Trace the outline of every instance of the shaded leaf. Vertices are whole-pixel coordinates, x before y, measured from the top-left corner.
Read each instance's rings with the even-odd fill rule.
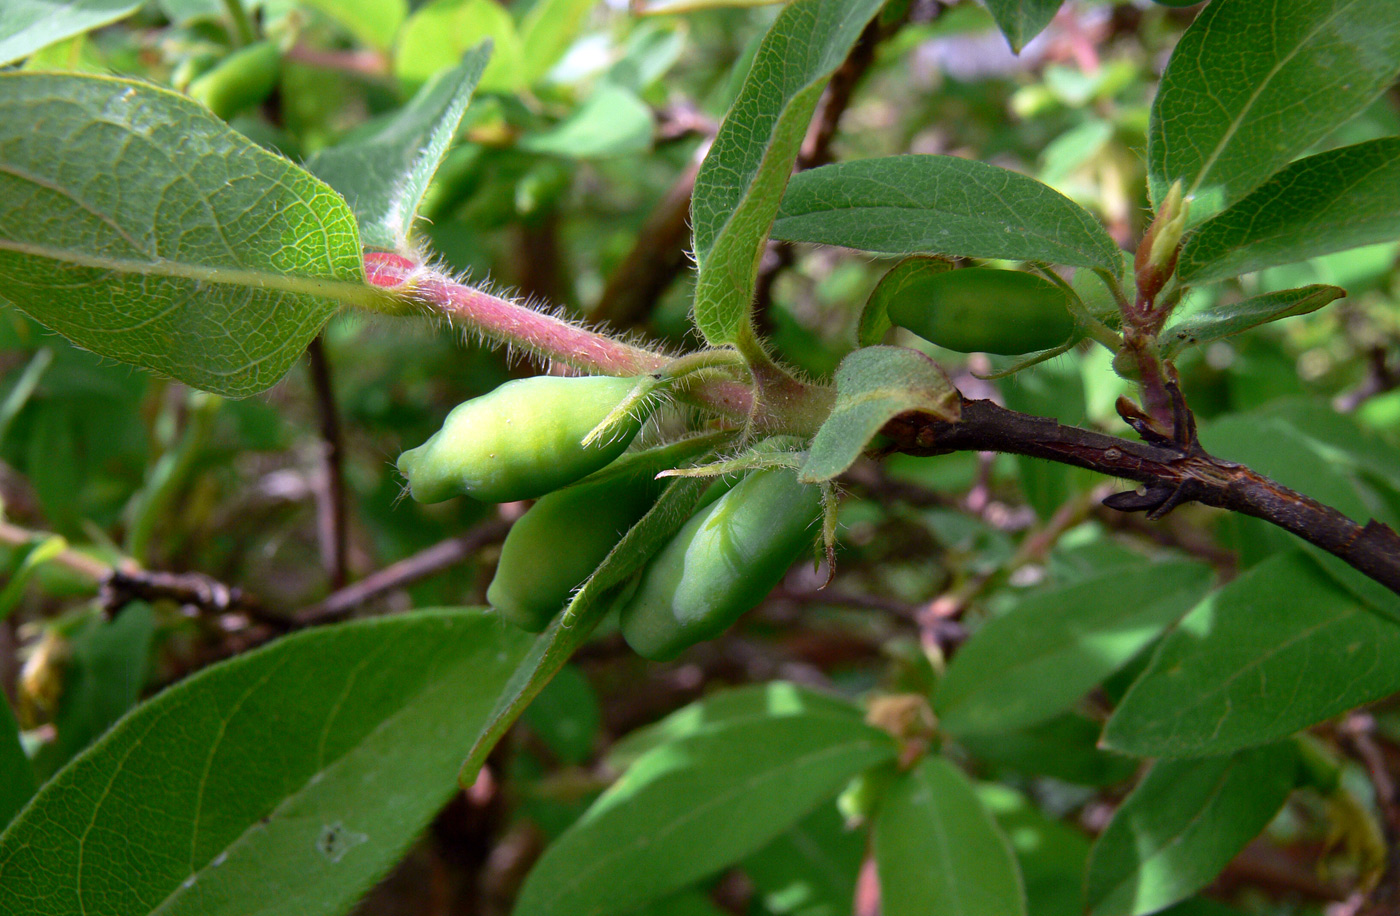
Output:
[[[954,734],[985,734],[1031,726],[1065,712],[1093,687],[1132,658],[1195,605],[1210,587],[1211,571],[1200,564],[1178,561],[1119,569],[1065,586],[1037,588],[1004,615],[990,620],[958,651],[935,695],[935,709],[944,727]],[[1140,599],[1124,604],[1124,585],[1129,585]]]
[[[829,76],[843,62],[866,24],[883,5],[881,0],[794,0],[783,9],[759,46],[753,64],[697,176],[692,199],[694,254],[698,267],[694,309],[695,324],[710,344],[730,344],[749,331],[749,311],[761,253],[815,106]]]
[[[422,87],[410,102],[382,121],[377,121],[339,143],[312,156],[306,167],[345,196],[358,221],[364,246],[405,251],[413,223],[432,178],[450,146],[491,52],[487,44],[468,52],[460,65],[439,75]]]
[[[399,35],[394,57],[394,73],[410,89],[415,90],[441,71],[457,65],[465,52],[489,40],[492,48],[491,58],[480,78],[478,87],[481,91],[512,92],[524,89],[526,68],[522,43],[510,14],[494,0],[435,0],[415,10],[404,25]]]
[[[37,538],[20,549],[12,569],[7,570],[8,580],[0,591],[0,620],[4,620],[18,605],[23,596],[27,584],[32,575],[44,564],[65,550],[68,545],[66,539],[56,534]]]
[[[1172,324],[1162,332],[1159,343],[1161,359],[1172,359],[1187,348],[1225,339],[1266,323],[1313,312],[1346,295],[1346,291],[1336,286],[1314,285],[1301,288],[1267,293],[1241,301],[1210,307]]]
[[[407,0],[299,0],[304,4],[320,11],[345,27],[356,40],[369,47],[388,51],[409,10]]]
[[[783,680],[719,691],[674,712],[657,722],[633,731],[613,744],[609,749],[608,762],[611,767],[621,770],[631,765],[641,755],[662,744],[675,741],[717,727],[731,725],[740,721],[766,720],[787,715],[844,715],[863,722],[863,711],[847,700],[815,691],[810,688]]]
[[[779,916],[848,916],[855,898],[857,877],[865,854],[866,840],[864,832],[846,828],[834,804],[822,804],[810,815],[779,836],[772,843],[742,861],[742,869],[752,882],[767,912]]]
[[[1391,82],[1400,68],[1400,25],[1391,0],[1217,0],[1204,7],[1175,47],[1153,104],[1148,139],[1149,184],[1153,203],[1159,205],[1173,181],[1182,180],[1187,196],[1193,196],[1192,217],[1201,219],[1242,198],[1285,164],[1367,107]]]
[[[187,914],[202,916],[251,912],[305,916],[341,913],[393,864],[456,787],[453,778],[463,753],[510,671],[530,644],[528,637],[475,610],[412,613],[307,631],[202,671],[144,704],[51,781],[0,838],[0,911],[41,915],[85,912]]]
[[[18,726],[12,710],[7,700],[0,697],[0,774],[4,774],[0,781],[0,832],[10,822],[15,815],[31,798],[37,787],[34,771],[21,745]]]
[[[524,149],[576,159],[594,159],[645,152],[651,147],[655,126],[650,108],[631,90],[611,83],[602,83],[569,118],[548,132],[526,136],[517,144]]]
[[[519,916],[622,913],[736,862],[764,846],[838,790],[855,773],[896,756],[894,741],[886,734],[844,714],[804,713],[723,724],[656,747],[642,756],[540,860],[525,882],[513,913]]]
[[[859,349],[847,356],[836,373],[837,396],[831,413],[818,431],[799,476],[804,483],[815,483],[831,479],[850,467],[883,425],[895,416],[909,412],[921,412],[952,422],[959,416],[959,394],[938,366],[923,354],[911,349],[879,346]]]
[[[1366,608],[1306,557],[1293,551],[1266,560],[1203,600],[1161,644],[1144,674],[1133,684],[1104,730],[1105,746],[1139,756],[1183,757],[1225,753],[1273,741],[1344,711],[1400,690],[1400,626]]]
[[[599,731],[601,712],[597,696],[588,680],[575,666],[565,665],[524,711],[524,721],[562,762],[579,766],[590,758]]]
[[[986,0],[986,5],[1014,51],[1019,53],[1027,43],[1043,30],[1055,16],[1063,0]]]
[[[146,680],[155,624],[153,609],[143,602],[132,602],[111,622],[94,615],[72,638],[70,654],[62,674],[63,691],[53,718],[55,737],[53,741],[40,747],[34,761],[36,770],[45,778],[91,744],[137,703]]]
[[[1111,785],[1131,778],[1139,763],[1130,758],[1102,750],[1096,746],[1102,728],[1097,722],[1077,713],[1065,713],[1032,726],[993,734],[959,736],[958,741],[980,759],[1025,775],[1045,776],[1065,782],[1083,785]]]
[[[1338,149],[1294,162],[1244,198],[1200,226],[1185,242],[1176,271],[1184,283],[1203,283],[1347,249],[1400,238],[1400,138],[1387,138]]]
[[[371,303],[380,295],[364,285],[359,242],[353,215],[335,192],[293,164],[258,147],[184,96],[135,81],[46,73],[0,73],[0,269],[7,281],[0,296],[81,346],[221,394],[242,397],[265,389],[279,380],[339,305],[336,298]]]
[[[781,240],[827,244],[889,254],[935,254],[951,256],[1032,260],[1120,271],[1123,261],[1119,248],[1090,212],[1041,182],[1007,169],[957,157],[912,154],[843,162],[801,172],[792,178],[773,227],[773,236]]]
[[[1023,795],[1003,785],[980,783],[976,788],[978,799],[993,816],[998,826],[1010,842],[1021,873],[1027,901],[1027,912],[1033,916],[1084,916],[1082,883],[1083,869],[1090,850],[1090,842],[1082,832],[1074,827],[1046,816]]]
[[[597,0],[541,0],[529,9],[521,23],[520,29],[523,57],[526,68],[524,79],[525,85],[534,85],[558,62],[577,38],[588,13],[596,4]]]
[[[141,0],[6,0],[0,7],[0,66],[14,62],[58,41],[87,32],[130,15],[142,5]]]
[[[929,757],[889,787],[874,827],[874,850],[880,882],[883,916],[1023,916],[1027,912],[1019,870],[1009,844],[963,774],[944,759]]]
[[[1293,744],[1285,742],[1218,757],[1158,762],[1116,812],[1092,849],[1087,872],[1086,895],[1089,916],[1136,916],[1153,913],[1186,898],[1209,884],[1239,851],[1268,825],[1287,799],[1295,783],[1297,763]]]

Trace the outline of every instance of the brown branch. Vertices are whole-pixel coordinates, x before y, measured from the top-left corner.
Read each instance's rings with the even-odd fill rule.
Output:
[[[321,601],[298,611],[291,617],[297,627],[326,623],[344,617],[354,609],[383,594],[406,586],[465,560],[486,545],[501,540],[509,528],[509,523],[502,520],[493,520],[477,526],[461,536],[445,540],[375,572],[363,579],[333,593]]]
[[[340,425],[330,368],[324,347],[322,335],[318,334],[307,347],[308,365],[315,398],[316,411],[321,439],[321,454],[322,484],[318,493],[318,524],[322,563],[326,569],[332,590],[340,587],[346,583],[348,540],[346,517],[346,495],[343,468],[344,441]]]
[[[108,615],[114,615],[133,600],[152,602],[169,600],[202,613],[222,614],[227,613],[240,614],[252,621],[263,624],[278,632],[287,632],[293,625],[286,617],[265,609],[257,599],[235,586],[230,586],[198,572],[178,573],[155,571],[113,569],[101,580],[100,591],[101,604]]]
[[[915,455],[933,455],[959,451],[996,451],[1042,458],[1145,484],[1145,493],[1116,494],[1104,503],[1122,511],[1149,510],[1149,518],[1159,518],[1178,504],[1192,501],[1249,515],[1274,524],[1335,555],[1364,574],[1400,595],[1400,535],[1374,519],[1362,527],[1334,509],[1285,487],[1241,465],[1213,458],[1193,442],[1191,447],[1158,441],[1137,442],[1002,408],[991,401],[963,398],[961,420],[952,424],[924,414],[907,414],[890,421],[881,431],[894,442],[894,450]],[[1150,435],[1150,427],[1137,423],[1139,434]]]
[[[645,322],[662,295],[687,265],[686,249],[690,238],[689,216],[691,197],[701,161],[709,146],[708,142],[702,145],[686,170],[675,182],[645,221],[633,248],[609,277],[605,288],[589,317],[619,329],[635,327]]]

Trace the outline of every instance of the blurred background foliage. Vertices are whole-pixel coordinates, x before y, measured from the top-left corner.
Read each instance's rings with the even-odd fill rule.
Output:
[[[281,50],[276,79],[228,120],[253,140],[300,161],[397,109],[421,82],[486,37],[496,50],[455,146],[430,190],[418,244],[454,270],[571,314],[684,347],[692,345],[686,201],[696,166],[776,8],[752,3],[648,1],[654,16],[588,0],[265,2],[247,4],[260,30]],[[1193,505],[1154,525],[1098,506],[1109,483],[1075,469],[1015,457],[962,454],[861,463],[846,477],[835,581],[802,567],[732,632],[662,667],[634,658],[608,626],[554,682],[492,757],[493,781],[454,801],[405,863],[363,906],[363,913],[503,913],[541,847],[573,821],[619,769],[617,738],[721,686],[783,678],[845,691],[927,694],[939,666],[924,650],[937,626],[974,630],[1039,585],[1072,582],[1149,557],[1194,556],[1228,577],[1265,556],[1251,524]],[[151,569],[203,572],[286,614],[324,598],[334,586],[320,556],[317,510],[328,492],[317,400],[305,366],[262,397],[225,401],[76,349],[11,308],[0,312],[0,492],[7,523],[56,535],[105,563],[126,556]],[[829,147],[836,161],[911,152],[962,155],[1031,174],[1092,210],[1124,247],[1140,238],[1148,211],[1143,160],[1149,101],[1169,51],[1198,8],[1074,0],[1017,57],[978,4],[911,0],[907,23],[877,48]],[[351,580],[521,508],[456,500],[429,507],[404,499],[392,459],[431,433],[450,406],[536,369],[444,326],[348,316],[334,321],[323,336],[342,430]],[[1314,282],[1343,285],[1350,296],[1325,310],[1188,352],[1179,363],[1188,397],[1207,429],[1256,417],[1335,407],[1353,427],[1393,445],[1400,436],[1396,243],[1337,253],[1193,293],[1184,310]],[[50,772],[144,694],[264,637],[257,626],[156,604],[101,623],[88,606],[97,584],[62,565],[38,566],[0,632],[0,674]],[[1020,855],[1034,914],[1077,913],[1078,889],[1067,884],[1136,768],[1094,749],[1097,719],[1145,661],[1146,651],[1074,712],[1022,732],[958,749]],[[765,262],[759,316],[781,358],[812,376],[828,377],[854,344],[859,308],[893,260],[814,246],[773,245]],[[23,65],[140,76],[185,90],[240,41],[223,5],[212,0],[159,0],[120,23],[51,45]],[[1359,854],[1330,834],[1321,805],[1301,794],[1211,889],[1242,912],[1304,915],[1345,897]],[[768,849],[706,891],[656,912],[835,913],[824,901],[852,897],[863,852],[825,808],[804,825],[830,856],[831,889],[806,886],[800,850]],[[975,379],[992,364],[903,337],[897,342],[929,351],[971,396],[998,398],[1013,408],[1118,433],[1114,399],[1130,392],[1102,349],[1084,349],[994,384]],[[496,550],[492,545],[356,612],[482,603]],[[1313,151],[1400,133],[1400,96],[1393,90]],[[1400,761],[1400,711],[1392,701],[1373,710],[1386,749]],[[33,545],[0,547],[0,568],[14,581]],[[1180,913],[1218,913],[1198,900]]]

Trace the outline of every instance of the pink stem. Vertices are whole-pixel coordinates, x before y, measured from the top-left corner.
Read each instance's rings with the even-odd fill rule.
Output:
[[[367,252],[365,256],[366,279],[373,285],[390,289],[402,288],[407,297],[450,319],[458,319],[494,340],[519,347],[590,373],[627,377],[652,372],[671,361],[666,355],[637,347],[456,282],[435,271],[396,254]]]

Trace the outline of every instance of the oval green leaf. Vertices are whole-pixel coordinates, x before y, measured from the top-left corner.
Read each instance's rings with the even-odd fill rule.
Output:
[[[1179,757],[1221,754],[1274,741],[1344,711],[1400,690],[1400,626],[1366,607],[1303,555],[1292,551],[1264,561],[1201,602],[1161,644],[1147,670],[1134,683],[1105,728],[1103,742],[1109,748],[1145,757]]]
[[[967,778],[951,764],[939,758],[928,758],[888,788],[874,827],[874,850],[880,883],[882,916],[1025,916],[1026,907],[1019,869],[1008,841],[979,800]]]
[[[1210,883],[1237,853],[1266,827],[1285,802],[1295,783],[1296,753],[1292,744],[1285,742],[1247,750],[1228,756],[1158,762],[1120,807],[1091,850],[1087,872],[1086,899],[1088,916],[1144,916],[1185,899]]]
[[[629,911],[755,853],[834,794],[853,775],[870,766],[893,759],[897,750],[890,736],[847,715],[814,713],[734,720],[657,747],[640,757],[622,778],[547,850],[525,882],[514,911],[515,916],[598,916]]]
[[[1211,215],[1253,190],[1285,164],[1364,109],[1391,84],[1400,68],[1400,17],[1395,16],[1393,0],[1214,0],[1200,12],[1173,52],[1152,108],[1148,139],[1149,180],[1152,202],[1160,205],[1173,181],[1182,180],[1196,219]]]
[[[339,195],[297,166],[256,146],[186,97],[138,81],[23,71],[0,74],[0,270],[7,280],[0,297],[88,350],[172,376],[196,387],[237,398],[263,391],[282,377],[339,305],[337,299],[370,303],[379,295],[365,285],[355,219]]]
[[[531,641],[483,612],[438,610],[308,631],[203,671],[144,704],[47,784],[0,839],[0,912],[50,916],[91,913],[215,916],[251,912],[305,916],[340,914],[394,863],[454,790],[457,766],[509,673]]]
[[[1041,261],[1121,272],[1123,260],[1118,247],[1097,220],[1085,209],[1043,183],[1007,169],[957,157],[911,154],[838,163],[798,173],[790,183],[773,227],[773,237],[788,241],[834,245],[887,254],[920,254]]]
[[[1206,222],[1186,240],[1176,271],[1183,282],[1200,284],[1356,247],[1400,238],[1400,138],[1385,138],[1323,153],[1293,163],[1243,199]]]

